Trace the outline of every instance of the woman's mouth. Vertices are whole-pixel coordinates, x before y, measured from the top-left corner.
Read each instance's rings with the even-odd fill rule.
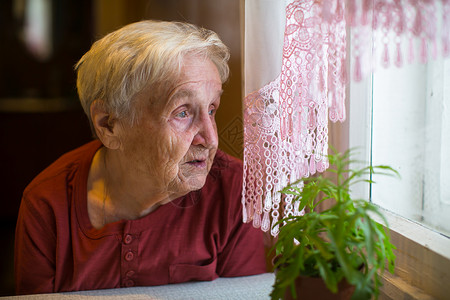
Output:
[[[200,159],[197,159],[189,161],[186,163],[189,164],[191,166],[199,168],[203,168],[206,167],[206,160]]]

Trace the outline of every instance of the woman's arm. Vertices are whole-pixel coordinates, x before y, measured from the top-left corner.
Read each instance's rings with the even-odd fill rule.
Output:
[[[265,250],[263,240],[263,232],[259,229],[254,228],[251,224],[244,224],[241,219],[238,219],[227,243],[225,247],[218,257],[217,273],[221,277],[227,277],[246,276],[259,274],[267,272],[266,269]]]
[[[56,240],[56,232],[54,224],[52,226],[53,215],[52,210],[45,202],[34,199],[34,201],[24,197],[21,204],[17,221],[15,241],[15,276],[16,294],[24,294],[47,293],[54,292]]]

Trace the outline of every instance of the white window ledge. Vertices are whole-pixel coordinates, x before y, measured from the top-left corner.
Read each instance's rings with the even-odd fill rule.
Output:
[[[390,227],[391,241],[396,247],[395,253],[396,257],[395,270],[395,274],[385,273],[383,277],[384,284],[381,290],[379,299],[448,299],[450,292],[450,285],[448,284],[450,277],[450,239],[423,226],[394,214],[384,210],[384,214]]]

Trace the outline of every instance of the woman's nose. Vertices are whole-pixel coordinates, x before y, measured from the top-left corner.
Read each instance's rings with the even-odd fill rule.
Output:
[[[216,147],[218,146],[218,142],[217,129],[214,117],[209,114],[210,113],[206,113],[201,115],[197,121],[197,128],[198,130],[194,137],[192,144],[195,145],[201,145],[207,148]]]

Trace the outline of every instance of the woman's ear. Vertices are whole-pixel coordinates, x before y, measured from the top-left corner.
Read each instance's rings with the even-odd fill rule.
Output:
[[[120,140],[118,135],[117,124],[116,119],[108,112],[103,104],[103,100],[95,100],[90,107],[90,113],[92,122],[97,136],[103,144],[106,147],[110,149],[118,149],[120,146]]]

